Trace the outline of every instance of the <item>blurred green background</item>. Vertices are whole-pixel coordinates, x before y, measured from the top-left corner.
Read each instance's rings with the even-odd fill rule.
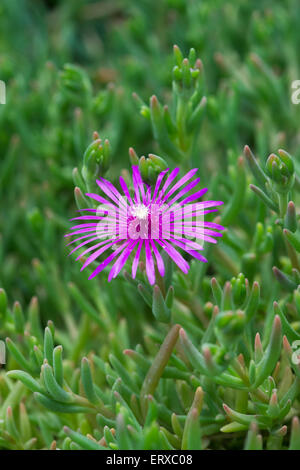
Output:
[[[291,82],[300,77],[299,65],[300,35],[300,6],[296,0],[286,0],[276,3],[267,0],[209,1],[190,0],[90,1],[79,0],[57,1],[2,0],[0,7],[0,78],[7,83],[7,104],[0,106],[0,144],[1,152],[0,175],[1,208],[0,221],[1,243],[0,283],[12,298],[27,301],[35,294],[39,296],[44,317],[60,318],[64,310],[70,308],[64,292],[66,281],[78,277],[78,268],[67,259],[63,236],[68,225],[67,219],[74,214],[72,168],[81,166],[83,152],[92,139],[92,131],[97,130],[102,138],[109,138],[112,150],[112,161],[109,177],[113,179],[122,167],[129,168],[128,147],[133,145],[139,155],[159,151],[153,139],[149,122],[141,116],[131,92],[137,92],[146,102],[153,93],[167,103],[171,92],[172,46],[177,43],[184,52],[193,46],[204,64],[208,102],[208,115],[199,134],[198,155],[203,162],[207,185],[211,174],[226,169],[229,150],[240,153],[245,143],[253,147],[263,159],[273,149],[287,144],[290,152],[299,157],[299,107],[290,104]],[[62,72],[66,62],[82,66],[82,72],[74,90]]]
[[[168,448],[167,437],[177,450],[185,446],[181,426],[189,430],[193,398],[200,401],[199,384],[204,388],[205,406],[198,424],[205,439],[189,437],[189,447],[243,448],[248,426],[237,426],[223,432],[237,431],[234,438],[219,440],[220,433],[227,424],[229,412],[223,409],[223,402],[245,413],[256,413],[256,405],[264,418],[261,429],[267,429],[264,446],[279,448],[287,430],[282,424],[289,410],[284,399],[280,403],[280,419],[264,394],[265,379],[271,373],[275,376],[269,388],[279,384],[281,399],[290,393],[293,406],[290,416],[299,414],[299,372],[290,369],[284,356],[279,374],[276,364],[281,352],[281,333],[278,318],[272,327],[278,304],[273,310],[272,301],[279,300],[287,315],[283,330],[293,340],[300,332],[299,264],[296,252],[300,245],[296,235],[296,251],[285,245],[282,228],[287,227],[296,233],[296,207],[299,202],[300,138],[300,107],[291,103],[292,82],[300,78],[300,5],[298,0],[156,0],[51,0],[0,0],[0,79],[6,83],[6,103],[0,107],[0,340],[7,336],[8,360],[5,368],[26,370],[25,385],[13,381],[21,376],[0,374],[0,447],[5,448],[48,448],[55,444],[71,448],[91,446],[90,434],[102,444],[105,424],[118,429],[117,441],[110,435],[105,437],[119,447]],[[110,139],[111,161],[107,176],[112,182],[131,168],[127,150],[132,146],[139,156],[154,153],[171,161],[160,145],[147,111],[151,95],[172,107],[173,44],[179,45],[184,56],[194,47],[203,64],[203,93],[207,98],[206,114],[196,135],[192,163],[200,169],[201,185],[209,187],[208,196],[225,202],[219,214],[227,229],[222,240],[209,251],[209,264],[192,262],[188,277],[174,271],[173,282],[175,292],[172,321],[181,325],[197,348],[194,354],[198,358],[209,336],[214,360],[229,370],[226,380],[211,372],[198,374],[182,352],[184,345],[193,350],[186,337],[173,354],[169,347],[169,367],[152,380],[157,404],[158,420],[153,412],[145,424],[137,399],[143,399],[150,364],[166,359],[158,352],[169,328],[155,319],[154,297],[141,272],[138,286],[122,275],[109,284],[104,273],[89,282],[87,272],[80,272],[80,264],[69,258],[64,236],[70,226],[69,218],[75,217],[74,185],[82,168],[84,153],[96,130],[102,139]],[[250,145],[263,169],[269,153],[284,148],[292,155],[295,167],[288,176],[295,187],[285,189],[285,196],[294,203],[288,217],[264,203],[248,188],[255,180],[241,155],[245,144]],[[225,353],[244,354],[246,366],[253,375],[254,339],[257,332],[261,332],[265,353],[261,364],[269,363],[265,378],[262,373],[253,399],[253,387],[240,387],[241,379],[226,361]],[[128,437],[125,427],[133,411],[142,424],[142,431]],[[24,417],[24,402],[27,408],[32,432],[23,428],[19,434],[12,424],[12,409],[18,424]],[[247,447],[262,446],[262,438],[250,428]],[[291,447],[300,448],[299,423],[296,417]],[[71,412],[64,388],[70,388],[77,410]],[[256,300],[250,314],[245,306],[252,292]],[[53,376],[51,366],[53,353],[61,369]],[[109,421],[94,395],[95,390],[107,408]],[[214,313],[220,309],[219,327],[214,330]],[[55,390],[42,382],[47,375],[56,385]],[[35,398],[25,387],[34,392],[42,369],[42,377]],[[70,429],[82,433],[69,440]],[[272,333],[276,340],[266,349]],[[285,182],[284,168],[278,177]],[[97,371],[91,380],[90,368]],[[166,433],[161,435],[161,426],[166,426]],[[277,198],[277,189],[269,194]],[[274,183],[269,173],[268,185]]]

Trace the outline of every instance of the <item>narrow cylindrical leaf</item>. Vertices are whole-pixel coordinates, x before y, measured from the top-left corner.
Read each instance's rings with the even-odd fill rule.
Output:
[[[64,428],[64,432],[76,443],[83,449],[86,450],[104,450],[107,449],[103,446],[102,446],[93,440],[87,437],[82,435],[79,433],[72,430],[66,426]]]
[[[299,254],[300,252],[300,238],[298,234],[292,233],[292,231],[287,228],[283,230],[283,232],[285,236],[290,243],[296,250]]]
[[[72,396],[61,387],[57,382],[53,374],[51,366],[48,364],[44,364],[42,367],[42,371],[43,377],[48,393],[52,396],[54,400],[64,403],[68,403],[68,402],[72,401]]]
[[[176,324],[171,328],[164,341],[160,348],[158,353],[154,359],[152,364],[144,380],[141,391],[141,404],[144,415],[145,415],[147,407],[147,403],[146,396],[153,395],[158,384],[160,378],[169,360],[174,348],[178,338],[178,334],[180,329],[180,326]]]
[[[30,390],[33,392],[38,392],[43,393],[43,389],[37,381],[28,373],[24,371],[18,370],[7,371],[7,376],[12,379],[19,380]]]
[[[93,403],[98,403],[100,400],[96,394],[94,387],[93,382],[90,366],[88,359],[84,357],[81,362],[81,380],[84,388],[85,394],[88,400]]]
[[[222,293],[222,289],[216,278],[213,277],[211,280],[211,286],[215,302],[219,307],[221,306],[223,291]]]
[[[201,387],[198,387],[196,390],[193,402],[186,419],[183,433],[182,442],[182,450],[199,450],[202,448],[201,435],[200,423],[199,416],[202,409],[203,401],[203,391]]]
[[[160,286],[155,285],[153,289],[152,306],[152,311],[156,319],[161,322],[165,323],[169,323],[170,319],[170,315],[171,313],[168,307],[167,306],[164,298],[159,287]]]
[[[24,333],[25,321],[23,311],[21,306],[19,302],[16,301],[14,304],[13,309],[13,313],[16,331],[16,332],[20,334]]]
[[[291,432],[290,441],[289,450],[300,450],[300,425],[299,418],[296,416],[294,416],[292,420],[292,428]]]
[[[37,401],[46,408],[50,410],[51,411],[59,413],[96,413],[96,410],[88,407],[59,402],[50,398],[47,396],[36,392],[34,395]]]
[[[43,340],[43,334],[40,321],[39,310],[39,306],[37,297],[32,297],[28,309],[28,321],[31,335],[35,336],[41,343]]]
[[[24,355],[21,352],[14,342],[9,338],[6,338],[6,345],[8,350],[12,355],[19,365],[25,370],[30,373],[33,369],[29,361],[25,359]]]
[[[17,429],[13,414],[13,412],[11,406],[8,406],[6,412],[6,418],[5,422],[7,430],[9,433],[14,439],[18,441],[20,437],[19,432]]]
[[[7,307],[7,296],[5,290],[2,288],[0,288],[0,315],[5,316]]]
[[[297,229],[297,222],[296,209],[295,205],[293,201],[290,201],[288,204],[287,210],[284,221],[284,226],[291,232],[295,232]]]
[[[29,441],[31,437],[31,426],[28,414],[25,406],[23,402],[21,402],[19,408],[19,416],[20,432],[22,439],[23,442]]]
[[[254,386],[257,387],[272,373],[280,355],[281,350],[282,330],[281,322],[280,317],[276,315],[273,323],[270,340],[267,348],[260,362],[257,366],[256,373],[256,378]]]
[[[244,450],[262,450],[262,436],[258,434],[258,429],[256,423],[252,422],[249,429],[245,443]]]
[[[55,347],[53,351],[53,364],[54,376],[56,381],[59,385],[61,388],[63,385],[63,370],[62,353],[63,347],[60,345],[56,347]]]
[[[279,208],[277,204],[269,198],[269,197],[266,193],[256,186],[252,184],[250,184],[250,187],[253,192],[258,195],[265,205],[275,212],[279,212]]]
[[[258,282],[254,281],[251,292],[245,308],[245,313],[247,322],[249,322],[254,316],[258,308],[260,299],[260,288]]]
[[[247,144],[244,148],[244,154],[245,156],[250,169],[253,175],[256,179],[261,188],[263,189],[265,188],[265,184],[267,181],[267,177],[266,175],[260,166],[257,159],[256,158]]]
[[[282,271],[276,267],[274,265],[273,270],[273,272],[278,282],[279,282],[283,289],[288,290],[286,291],[293,292],[297,287],[297,285],[292,278],[288,276]]]
[[[49,327],[47,327],[45,328],[44,337],[44,357],[50,365],[53,365],[53,348],[54,346],[53,341],[53,337],[51,331]]]
[[[282,324],[282,329],[284,334],[290,342],[298,340],[300,340],[300,334],[295,331],[288,320],[277,302],[273,302],[274,313],[279,316]]]

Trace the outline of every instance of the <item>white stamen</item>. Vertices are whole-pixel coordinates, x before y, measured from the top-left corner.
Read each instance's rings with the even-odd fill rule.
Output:
[[[138,218],[138,219],[142,220],[147,218],[149,212],[148,207],[147,207],[143,204],[137,204],[131,208],[131,211],[133,216]]]

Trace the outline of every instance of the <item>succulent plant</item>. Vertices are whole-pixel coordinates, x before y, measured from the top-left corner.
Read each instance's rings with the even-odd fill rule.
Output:
[[[0,214],[0,340],[5,340],[6,352],[0,342],[0,448],[12,450],[42,449],[87,450],[239,450],[300,450],[300,306],[299,149],[299,108],[290,101],[290,82],[300,70],[294,48],[298,41],[298,16],[289,13],[299,10],[296,0],[285,0],[275,5],[269,1],[186,2],[182,1],[66,2],[40,2],[34,11],[29,0],[3,0],[0,13],[1,73],[7,89],[6,105],[0,105],[0,139],[3,156],[0,163],[0,190],[3,209]],[[130,196],[147,186],[151,195],[159,178],[173,176],[163,191],[185,191],[183,175],[194,176],[194,167],[207,189],[203,202],[208,208],[218,201],[224,202],[217,213],[212,209],[205,214],[206,233],[223,230],[217,244],[204,242],[201,252],[180,245],[180,260],[167,244],[161,244],[135,261],[133,252],[125,250],[112,270],[100,251],[86,260],[84,242],[70,257],[64,234],[71,233],[69,220],[76,210],[83,227],[74,229],[84,236],[94,230],[90,194],[100,198],[125,188]],[[120,245],[104,254],[112,261],[121,252]],[[134,216],[144,219],[144,207],[134,208]],[[196,184],[191,189],[192,198],[198,196]],[[74,256],[88,269],[80,270]]]

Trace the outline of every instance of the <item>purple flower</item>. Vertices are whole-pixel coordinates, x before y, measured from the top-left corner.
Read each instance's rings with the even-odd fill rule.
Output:
[[[204,214],[217,211],[214,207],[221,205],[221,201],[198,201],[206,193],[207,187],[196,191],[200,178],[193,178],[198,169],[192,169],[184,176],[175,182],[180,169],[176,168],[169,173],[169,169],[163,171],[158,175],[156,183],[152,188],[143,182],[138,166],[132,166],[132,172],[133,191],[132,195],[122,176],[119,180],[123,195],[110,181],[101,178],[96,182],[104,195],[89,193],[85,194],[99,203],[97,208],[86,209],[87,215],[76,217],[70,220],[80,220],[80,225],[75,225],[67,236],[77,236],[69,245],[79,241],[78,246],[72,250],[70,254],[86,245],[90,245],[77,258],[88,255],[81,269],[85,268],[107,251],[112,250],[110,254],[102,261],[89,277],[90,279],[97,275],[107,266],[113,262],[108,278],[109,281],[117,276],[132,254],[132,277],[135,278],[140,259],[144,256],[147,276],[151,285],[155,283],[155,269],[164,277],[165,269],[161,251],[165,252],[184,273],[188,272],[189,264],[179,251],[182,251],[203,262],[208,261],[198,252],[203,250],[203,242],[217,243],[213,237],[223,236],[219,231],[224,230],[221,225],[211,222],[204,221]],[[189,195],[191,190],[195,191]]]

